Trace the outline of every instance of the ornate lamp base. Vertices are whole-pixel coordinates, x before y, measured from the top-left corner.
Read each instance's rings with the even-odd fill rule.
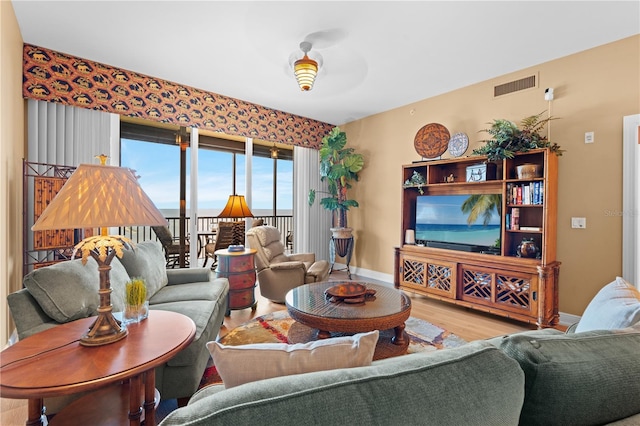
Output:
[[[80,344],[84,346],[99,346],[115,342],[127,336],[128,332],[115,318],[112,314],[110,305],[108,312],[101,312],[99,307],[98,317],[88,332],[80,340]]]
[[[96,320],[87,333],[80,340],[80,344],[84,346],[99,346],[119,341],[129,333],[113,315],[111,301],[110,272],[111,268],[110,263],[115,255],[122,257],[122,250],[130,247],[130,242],[126,237],[101,235],[86,238],[76,245],[76,250],[81,249],[83,256],[83,264],[89,256],[92,256],[98,264],[100,282],[98,292],[100,301]]]

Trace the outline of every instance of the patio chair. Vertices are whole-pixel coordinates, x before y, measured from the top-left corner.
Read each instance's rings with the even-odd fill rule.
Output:
[[[257,278],[262,296],[276,303],[283,303],[287,292],[296,287],[308,283],[326,281],[329,273],[329,263],[325,260],[316,260],[314,253],[285,254],[280,232],[277,228],[270,226],[260,226],[252,228],[247,231],[247,236],[249,247],[257,250],[256,257]]]
[[[241,231],[244,235],[244,221],[240,222],[219,222],[215,240],[206,244],[205,247],[205,259],[203,267],[206,267],[209,259],[212,259],[211,269],[214,269],[217,265],[217,256],[215,255],[215,251],[228,248],[231,244],[243,244],[243,241],[238,242],[237,233]]]
[[[180,265],[180,242],[178,238],[173,237],[168,227],[169,226],[151,226],[161,244],[165,253],[166,267],[173,268]],[[185,262],[185,266],[189,266],[189,253],[190,249],[189,242],[187,241],[184,248]]]
[[[290,232],[289,230],[285,239],[287,249],[290,251],[294,250],[293,249],[293,232],[291,229]]]

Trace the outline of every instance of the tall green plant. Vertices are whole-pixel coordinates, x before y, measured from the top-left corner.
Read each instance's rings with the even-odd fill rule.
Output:
[[[556,119],[551,117],[541,118],[544,112],[524,118],[520,123],[520,127],[513,122],[503,119],[496,119],[491,123],[491,127],[480,131],[488,133],[493,138],[482,141],[485,145],[472,151],[475,155],[486,155],[489,161],[496,161],[508,158],[513,158],[515,153],[520,152],[525,152],[539,148],[549,148],[551,152],[559,156],[563,152],[558,144],[550,142],[547,138],[539,133],[549,121]]]
[[[320,205],[324,208],[335,213],[337,220],[336,227],[347,227],[346,212],[352,207],[359,207],[358,201],[347,198],[347,190],[352,187],[350,182],[359,180],[359,172],[364,168],[364,159],[362,155],[355,153],[353,148],[346,148],[347,138],[345,132],[341,131],[339,127],[335,127],[323,138],[319,152],[321,181],[326,181],[328,185],[328,196],[320,199]],[[311,189],[308,195],[308,200],[310,207],[314,202],[318,191]]]

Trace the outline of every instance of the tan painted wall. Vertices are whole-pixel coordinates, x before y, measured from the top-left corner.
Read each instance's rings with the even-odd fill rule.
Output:
[[[0,349],[8,341],[11,325],[6,298],[8,294],[21,288],[22,274],[22,204],[22,160],[25,148],[24,125],[24,104],[22,96],[22,48],[23,42],[11,2],[3,0],[0,4],[0,302],[0,316],[1,320],[0,333]]]
[[[443,124],[452,132],[466,132],[471,140],[467,156],[487,135],[478,131],[495,118],[503,118],[515,121],[546,110],[549,104],[544,99],[544,89],[550,87],[555,88],[555,99],[552,103],[552,115],[559,118],[551,123],[551,138],[567,151],[559,159],[558,260],[562,262],[559,295],[561,312],[581,315],[589,301],[602,286],[621,274],[622,218],[609,212],[622,212],[622,116],[640,113],[640,35],[546,63],[347,124],[341,127],[348,133],[348,144],[365,155],[366,167],[350,195],[359,201],[361,207],[350,211],[350,225],[356,229],[356,247],[352,264],[362,268],[389,274],[393,274],[393,248],[401,243],[401,165],[420,159],[413,146],[414,135],[425,124],[435,122]],[[528,76],[533,73],[539,76],[538,87],[493,99],[493,86]],[[571,216],[587,217],[587,228],[583,230],[570,229]],[[595,144],[584,145],[584,134],[588,131],[595,131]]]

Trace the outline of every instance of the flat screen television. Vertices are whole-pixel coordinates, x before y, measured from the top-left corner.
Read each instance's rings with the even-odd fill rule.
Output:
[[[499,251],[501,236],[501,213],[502,200],[500,194],[463,194],[461,195],[423,195],[417,197],[416,206],[416,242],[430,247],[479,252],[495,252]]]

